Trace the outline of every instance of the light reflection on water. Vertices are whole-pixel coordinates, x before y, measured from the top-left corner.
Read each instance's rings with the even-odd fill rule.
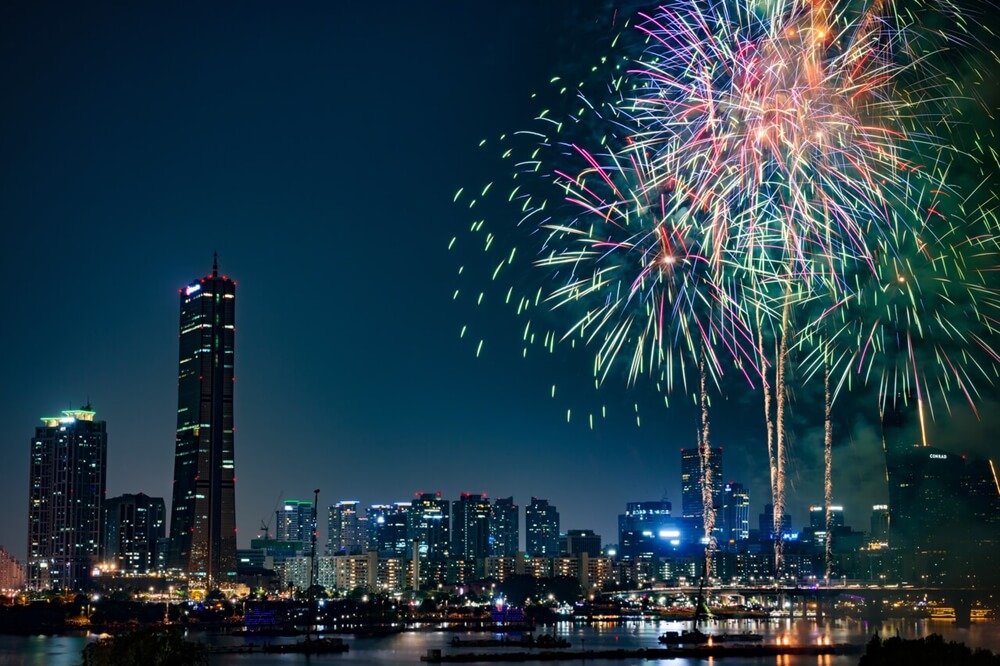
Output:
[[[1000,623],[982,623],[963,629],[952,624],[919,620],[891,620],[877,626],[857,621],[837,621],[818,624],[812,621],[787,619],[767,622],[730,621],[713,623],[708,629],[709,633],[737,633],[748,630],[765,635],[768,642],[786,634],[795,644],[814,643],[824,637],[835,643],[865,644],[876,629],[883,638],[898,635],[904,638],[916,638],[935,633],[941,634],[947,640],[961,641],[974,648],[981,647],[1000,653]],[[456,650],[448,645],[456,632],[406,632],[386,638],[356,639],[350,635],[344,637],[351,647],[349,653],[306,657],[302,655],[213,655],[210,663],[214,666],[289,666],[295,664],[376,664],[384,666],[418,665],[420,656],[433,648],[440,648],[446,654]],[[555,627],[553,632],[571,642],[570,650],[591,649],[629,649],[658,646],[657,637],[665,631],[681,631],[691,625],[675,622],[588,625],[563,624]],[[63,636],[0,636],[0,666],[79,666],[82,649],[92,637],[81,635]],[[784,657],[757,659],[726,657],[724,661],[691,659],[653,660],[586,660],[592,666],[636,666],[640,664],[659,664],[675,666],[703,666],[708,663],[720,663],[724,666],[760,666],[764,664],[779,666],[856,666],[858,656],[823,656],[815,657]],[[191,634],[187,638],[217,645],[241,644],[243,640],[226,636]],[[296,639],[272,639],[276,642],[288,642]],[[468,639],[474,635],[456,634]]]

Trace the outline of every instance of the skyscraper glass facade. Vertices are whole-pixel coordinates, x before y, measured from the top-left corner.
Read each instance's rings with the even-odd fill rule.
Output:
[[[211,274],[189,284],[179,292],[180,316],[177,429],[173,492],[170,527],[170,566],[204,579],[210,587],[236,581],[236,544],[233,397],[234,390],[235,282],[224,275],[220,276],[216,264]]]
[[[556,507],[550,504],[548,500],[532,497],[530,502],[525,511],[526,539],[526,552],[529,556],[538,557],[554,557],[560,554],[559,532],[560,526],[560,517]]]

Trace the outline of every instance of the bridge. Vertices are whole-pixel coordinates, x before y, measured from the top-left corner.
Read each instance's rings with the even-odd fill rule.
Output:
[[[863,584],[844,581],[838,585],[823,584],[798,586],[786,585],[715,585],[705,588],[705,595],[740,598],[744,604],[758,603],[765,608],[788,609],[788,616],[792,618],[804,616],[809,605],[815,605],[817,619],[832,616],[836,600],[845,598],[864,601],[862,617],[871,622],[880,622],[886,618],[886,604],[921,599],[941,600],[954,610],[957,626],[970,626],[973,608],[978,604],[995,603],[996,590],[982,588]],[[646,595],[698,595],[698,585],[681,586],[656,586],[633,590],[612,592],[611,596]]]

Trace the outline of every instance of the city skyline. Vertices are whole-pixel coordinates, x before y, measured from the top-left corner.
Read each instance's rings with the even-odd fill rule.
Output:
[[[591,430],[583,418],[565,419],[592,381],[588,358],[569,350],[532,364],[519,359],[520,323],[499,313],[487,315],[492,333],[478,359],[475,342],[458,336],[469,314],[451,302],[458,268],[447,241],[472,221],[467,210],[451,204],[456,189],[491,182],[497,165],[476,145],[526,125],[539,108],[531,96],[557,75],[573,75],[597,57],[589,42],[610,32],[615,2],[584,10],[542,6],[363,9],[310,6],[280,14],[253,2],[230,14],[220,8],[80,8],[6,7],[0,23],[10,51],[1,76],[12,102],[0,112],[0,137],[7,148],[0,185],[0,212],[12,227],[2,264],[14,321],[1,335],[12,355],[1,447],[7,459],[0,496],[6,509],[0,545],[24,558],[29,444],[39,416],[91,402],[108,426],[108,497],[137,492],[169,499],[176,426],[176,289],[206,270],[215,248],[227,273],[240,277],[240,365],[235,406],[238,544],[245,545],[280,497],[308,499],[315,487],[329,500],[410,501],[419,491],[440,491],[451,500],[466,491],[513,499],[524,508],[533,495],[559,506],[563,529],[592,529],[608,541],[625,503],[666,499],[681,507],[679,449],[697,446],[697,411],[677,398],[667,411],[653,387],[609,382],[603,391],[611,417]],[[866,507],[888,500],[874,403],[853,416],[838,403],[843,426],[835,431],[834,498],[854,525],[863,526]],[[725,449],[728,469],[747,470],[722,480],[744,483],[751,493],[751,525],[767,494],[765,430],[757,394],[714,394],[712,444]],[[802,526],[808,505],[822,500],[821,426],[803,394],[796,403],[789,510]],[[933,445],[956,453],[983,454],[995,449],[1000,423],[994,390],[979,400],[980,422],[960,400],[928,426]],[[642,426],[635,426],[634,403],[642,404]]]

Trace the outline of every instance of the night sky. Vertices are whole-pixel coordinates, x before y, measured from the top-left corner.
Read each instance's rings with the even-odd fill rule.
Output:
[[[221,272],[237,280],[236,409],[237,520],[244,548],[280,498],[309,499],[319,487],[321,507],[347,498],[369,503],[406,501],[419,491],[439,491],[450,500],[463,491],[513,497],[523,509],[532,495],[549,499],[562,514],[562,529],[590,528],[615,543],[616,519],[626,502],[668,498],[680,514],[679,449],[695,445],[696,413],[679,399],[666,411],[651,386],[611,384],[602,389],[610,416],[591,431],[583,417],[567,423],[566,410],[577,406],[574,387],[591,385],[591,357],[568,350],[534,362],[520,360],[520,322],[503,309],[472,312],[451,300],[462,260],[446,247],[473,219],[451,200],[456,190],[499,179],[497,161],[478,142],[524,127],[539,109],[531,95],[558,73],[577,72],[612,24],[613,3],[545,2],[354,3],[3,3],[0,13],[0,212],[4,230],[0,261],[6,292],[0,346],[4,351],[0,543],[20,559],[26,555],[29,444],[40,417],[89,402],[108,426],[108,496],[141,492],[171,500],[176,402],[178,288],[210,272],[216,250]],[[712,443],[724,447],[725,477],[751,486],[751,525],[767,499],[766,449],[759,397],[744,390],[713,399]],[[836,447],[835,501],[846,505],[848,524],[866,530],[871,503],[886,500],[878,431],[870,409],[842,414]],[[800,407],[792,450],[790,512],[801,527],[808,503],[822,501],[820,423]],[[995,399],[986,393],[980,422],[961,404],[931,427],[934,444],[963,453],[994,450],[1000,428]],[[458,331],[473,317],[490,332],[482,355]],[[636,427],[632,404],[642,405],[642,427]],[[553,382],[569,387],[550,397]]]

